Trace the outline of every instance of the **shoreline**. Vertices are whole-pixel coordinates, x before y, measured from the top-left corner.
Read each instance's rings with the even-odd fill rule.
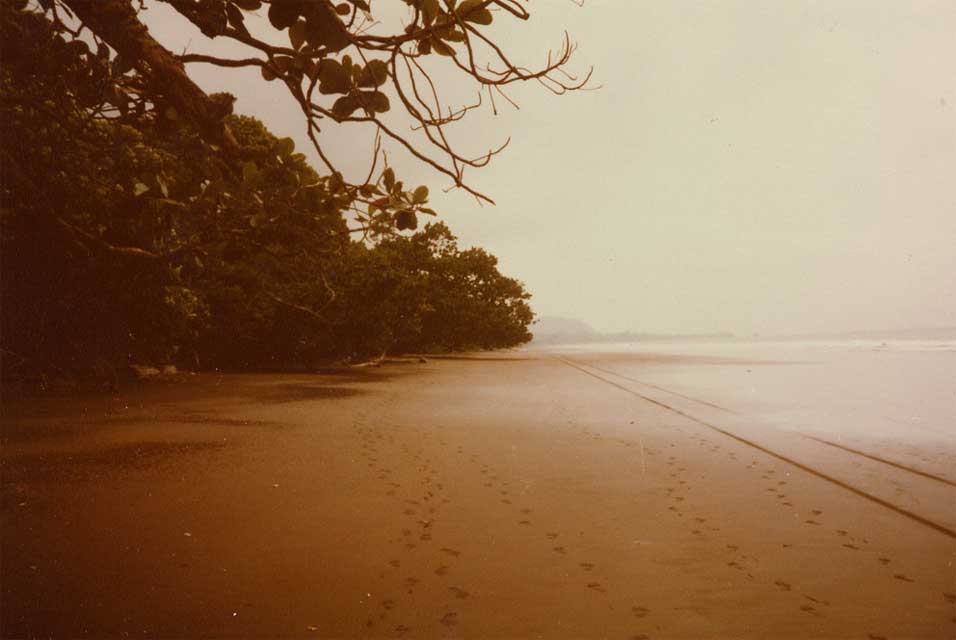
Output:
[[[99,637],[132,634],[152,636],[410,637],[952,637],[955,630],[952,539],[755,449],[532,351],[431,358],[420,366],[385,365],[343,375],[266,374],[198,375],[199,383],[141,390],[72,405],[66,401],[5,417],[3,461],[3,636]]]

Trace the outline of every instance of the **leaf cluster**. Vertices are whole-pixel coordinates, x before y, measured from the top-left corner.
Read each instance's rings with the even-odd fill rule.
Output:
[[[114,103],[116,82],[106,82],[91,92],[89,80],[105,62],[92,50],[75,49],[68,76],[51,63],[67,41],[48,17],[0,4],[4,64],[0,69],[0,161],[4,179],[0,186],[0,269],[3,275],[1,341],[7,375],[80,374],[103,359],[118,367],[129,361],[240,368],[310,366],[327,359],[398,350],[457,349],[468,345],[505,346],[525,340],[531,315],[522,286],[498,274],[492,257],[479,250],[459,251],[445,225],[431,225],[404,239],[390,229],[417,230],[419,215],[432,215],[427,186],[407,187],[387,167],[374,182],[347,186],[338,174],[317,174],[289,138],[277,138],[253,117],[227,116],[225,120],[244,151],[239,155],[223,155],[184,119],[173,120],[153,107],[121,113]],[[356,220],[355,199],[368,200],[365,220]],[[373,228],[375,235],[355,235]]]

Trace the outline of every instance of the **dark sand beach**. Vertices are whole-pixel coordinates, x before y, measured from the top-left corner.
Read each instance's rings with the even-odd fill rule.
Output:
[[[743,416],[670,402],[603,366],[597,356],[569,361],[546,353],[516,352],[391,365],[336,375],[199,375],[103,394],[3,402],[2,632],[4,637],[172,637],[805,638],[953,638],[956,633],[954,486],[811,440],[758,431]]]

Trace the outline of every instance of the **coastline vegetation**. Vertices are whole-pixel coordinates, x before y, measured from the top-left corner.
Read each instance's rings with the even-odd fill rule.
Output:
[[[56,14],[69,4],[12,2],[1,5],[0,132],[3,174],[0,249],[2,276],[3,379],[45,380],[49,377],[82,377],[120,369],[131,363],[173,363],[183,367],[245,369],[303,367],[382,354],[507,347],[527,341],[533,316],[523,284],[498,272],[496,258],[480,248],[462,249],[444,222],[418,226],[420,215],[430,215],[427,186],[407,189],[389,167],[363,185],[346,185],[338,172],[317,173],[288,138],[277,138],[257,119],[224,113],[219,121],[237,150],[227,154],[151,75],[155,68],[116,54],[103,40],[79,38]],[[229,103],[229,96],[211,96],[212,103]],[[356,215],[356,201],[370,202]]]

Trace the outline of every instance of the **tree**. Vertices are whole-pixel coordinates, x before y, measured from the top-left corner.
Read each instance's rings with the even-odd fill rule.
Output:
[[[179,348],[197,348],[203,335],[227,324],[229,292],[234,292],[243,310],[232,318],[237,335],[259,335],[251,318],[275,316],[277,307],[306,316],[306,305],[330,296],[322,283],[323,265],[345,246],[348,230],[342,214],[348,204],[331,186],[336,180],[315,174],[289,140],[272,137],[257,120],[229,116],[228,124],[243,147],[243,156],[218,154],[189,127],[168,127],[146,110],[128,106],[122,118],[110,112],[118,84],[109,80],[115,60],[77,40],[63,37],[45,16],[2,4],[0,10],[3,64],[0,68],[0,165],[4,179],[0,185],[0,211],[4,366],[37,372],[53,368],[69,374],[103,358],[120,365],[124,360],[167,361],[177,358]],[[209,294],[221,286],[218,298]]]
[[[77,376],[104,359],[116,366],[132,360],[243,368],[311,363],[333,356],[359,356],[389,350],[505,346],[526,340],[531,314],[522,285],[498,274],[493,257],[480,250],[459,251],[445,225],[432,225],[407,238],[396,237],[394,229],[415,229],[417,213],[428,213],[428,188],[406,189],[389,166],[360,185],[348,185],[337,172],[320,175],[309,166],[290,138],[276,138],[256,119],[224,114],[213,129],[188,112],[152,67],[166,58],[130,60],[62,15],[74,0],[49,0],[42,12],[25,2],[0,2],[0,173],[0,253],[3,371],[28,376],[53,372]],[[104,0],[89,11],[130,4]],[[204,96],[212,103],[229,104],[229,96]]]
[[[302,112],[308,136],[330,174],[339,177],[342,196],[347,198],[364,230],[380,231],[394,224],[399,229],[414,229],[419,213],[432,214],[421,188],[407,190],[382,163],[380,140],[387,137],[479,199],[492,201],[466,184],[465,168],[485,166],[509,141],[473,156],[455,149],[445,130],[468,116],[487,99],[494,108],[496,100],[512,101],[504,91],[510,84],[533,81],[557,95],[585,87],[591,71],[579,79],[566,71],[575,49],[566,32],[561,50],[548,53],[545,64],[534,70],[512,60],[501,43],[494,41],[492,24],[503,19],[527,20],[531,15],[520,0],[402,0],[408,7],[407,24],[386,18],[366,0],[350,0],[335,4],[329,0],[155,0],[171,7],[209,38],[230,40],[248,49],[249,57],[224,58],[197,51],[176,56],[152,37],[137,15],[146,0],[39,0],[60,33],[71,38],[88,32],[94,43],[114,51],[112,72],[119,85],[111,99],[123,118],[130,106],[155,112],[154,117],[187,120],[207,143],[231,153],[242,153],[226,119],[233,109],[231,95],[207,95],[189,78],[185,64],[210,64],[228,68],[257,67],[265,79],[283,83]],[[376,134],[368,176],[360,184],[346,184],[320,140],[322,127],[342,125],[372,126]],[[442,58],[458,71],[462,81],[476,87],[477,102],[456,108],[443,104],[426,64],[429,57]],[[396,103],[419,132],[406,134],[383,117]],[[265,13],[272,30],[267,39],[254,36],[245,24],[258,12]]]
[[[534,316],[527,302],[530,296],[519,282],[498,272],[496,259],[480,249],[461,250],[445,223],[429,224],[411,236],[392,236],[369,248],[356,242],[351,248],[351,256],[330,272],[330,280],[342,293],[331,309],[332,315],[349,319],[334,329],[334,342],[342,347],[341,355],[360,356],[385,352],[432,352],[515,346],[532,338],[527,329]]]

